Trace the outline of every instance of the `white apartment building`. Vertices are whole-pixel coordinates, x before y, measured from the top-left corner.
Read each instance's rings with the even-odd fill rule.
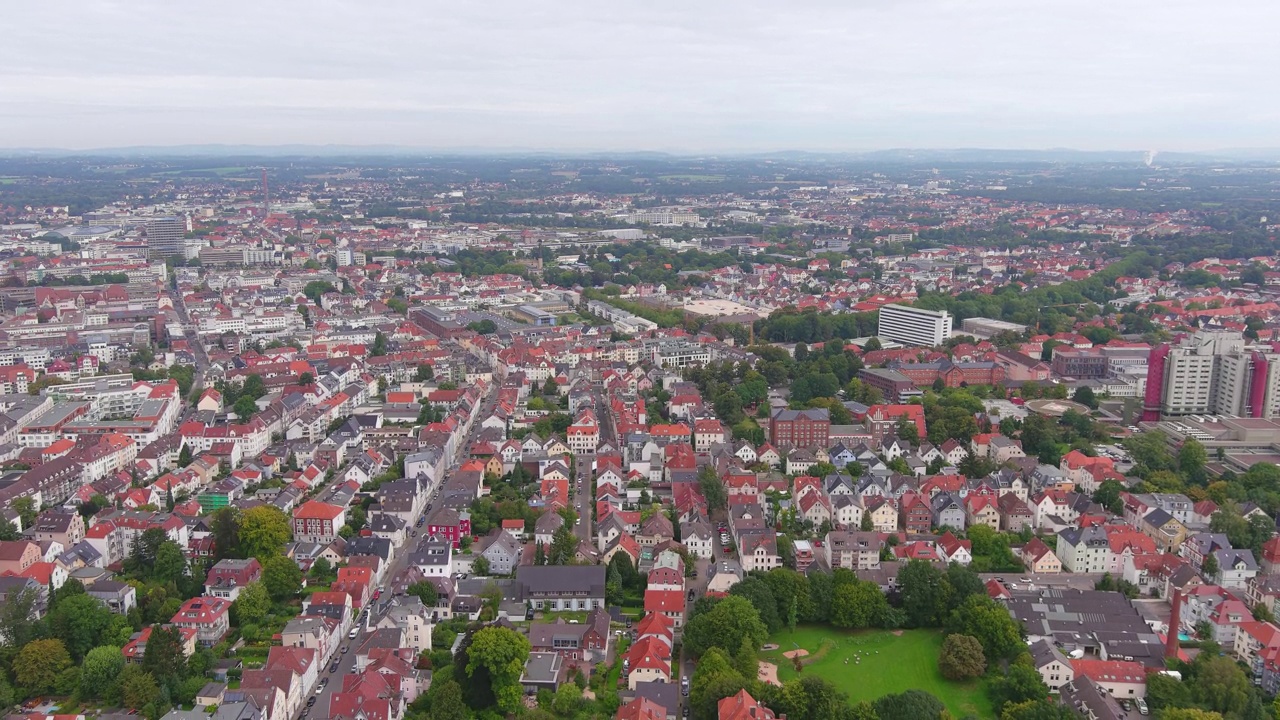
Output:
[[[933,311],[895,304],[889,304],[882,307],[879,312],[878,337],[906,344],[931,347],[940,345],[952,335],[953,317],[947,311]]]

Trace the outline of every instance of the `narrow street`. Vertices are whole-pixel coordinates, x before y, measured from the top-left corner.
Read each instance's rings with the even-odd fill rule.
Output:
[[[196,369],[192,385],[192,393],[197,392],[203,388],[205,379],[210,363],[206,349],[198,334],[197,328],[192,322],[184,302],[181,292],[171,287],[167,287],[167,292],[181,321],[185,337],[195,359],[195,365]]]
[[[343,676],[354,670],[355,652],[366,640],[370,633],[369,629],[377,624],[385,614],[390,587],[395,579],[407,571],[410,555],[428,539],[421,531],[417,536],[408,538],[403,546],[391,549],[391,559],[380,588],[383,592],[379,600],[371,603],[367,613],[360,616],[363,620],[358,624],[359,631],[355,640],[344,636],[342,646],[348,649],[348,653],[340,653],[329,659],[319,673],[320,681],[328,677],[328,683],[320,692],[310,714],[305,707],[300,717],[330,718],[329,705],[333,693],[340,691]],[[458,452],[449,464],[440,481],[433,487],[423,507],[433,507],[445,482],[469,455],[470,449],[479,433],[483,419],[492,415],[496,404],[498,383],[493,383],[482,400],[464,442],[459,445]],[[410,532],[420,530],[415,521],[409,528]],[[330,674],[329,669],[335,661],[339,664],[335,671]],[[424,515],[430,515],[431,510],[425,510]]]

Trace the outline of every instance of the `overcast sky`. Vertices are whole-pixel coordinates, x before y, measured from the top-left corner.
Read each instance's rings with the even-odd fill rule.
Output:
[[[1272,0],[843,0],[634,2],[317,0],[191,1],[14,0],[4,3],[4,40],[0,44],[0,147],[86,148],[184,144],[389,144],[436,148],[583,150],[657,150],[683,152],[967,147],[1191,150],[1280,146],[1280,94],[1274,91],[1280,60],[1280,4]]]

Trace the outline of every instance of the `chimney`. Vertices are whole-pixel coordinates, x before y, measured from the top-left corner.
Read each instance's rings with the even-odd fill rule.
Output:
[[[1180,616],[1181,594],[1180,588],[1174,588],[1173,599],[1171,616],[1167,633],[1165,653],[1165,660],[1178,659],[1179,651]]]

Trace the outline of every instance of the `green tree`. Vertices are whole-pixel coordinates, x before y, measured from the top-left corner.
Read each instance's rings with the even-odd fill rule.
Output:
[[[121,673],[120,678],[121,701],[123,705],[134,710],[140,710],[158,701],[161,695],[159,685],[153,675],[143,670],[138,665],[127,665]]]
[[[702,467],[698,472],[698,478],[699,488],[707,502],[709,511],[724,510],[727,506],[727,491],[714,467],[708,465]]]
[[[951,680],[962,680],[981,676],[986,671],[986,659],[981,645],[977,638],[966,635],[950,634],[945,638],[939,657],[939,668],[943,676]]]
[[[1207,452],[1204,446],[1197,440],[1193,438],[1187,438],[1179,449],[1177,455],[1177,462],[1179,470],[1186,476],[1189,481],[1195,484],[1202,484],[1206,479]]]
[[[336,292],[337,288],[331,283],[327,281],[309,281],[303,288],[303,294],[319,305],[320,297],[327,293]]]
[[[190,465],[193,459],[192,451],[190,446],[184,442],[179,453],[178,464],[179,468],[185,468]]]
[[[949,632],[972,636],[979,641],[989,662],[1011,658],[1024,649],[1021,626],[1003,607],[984,595],[972,595],[953,613],[949,626]]]
[[[1211,578],[1217,574],[1219,570],[1219,565],[1216,556],[1207,553],[1202,562],[1201,569],[1204,574]]]
[[[291,540],[292,532],[290,519],[282,510],[270,505],[258,505],[240,513],[237,528],[238,550],[247,557],[257,558],[265,565],[264,558],[279,554],[284,545]]]
[[[568,525],[564,524],[553,533],[551,546],[548,555],[548,564],[555,565],[566,565],[571,563],[577,551],[578,539]]]
[[[430,697],[430,713],[428,717],[432,720],[467,720],[471,713],[464,702],[460,685],[451,678],[437,686],[432,686]]]
[[[1094,409],[1098,408],[1098,403],[1095,394],[1091,388],[1087,386],[1079,386],[1073,394],[1072,399],[1076,402]]]
[[[766,627],[767,631],[771,634],[781,629],[782,625],[782,619],[779,615],[777,602],[770,586],[763,578],[755,576],[748,576],[730,588],[729,595],[746,598],[757,611],[759,617]]]
[[[1024,653],[1014,662],[1010,664],[1006,672],[988,683],[988,692],[998,713],[1002,712],[1006,705],[1047,699],[1049,695],[1048,690],[1029,655]]]
[[[1000,720],[1077,720],[1078,716],[1069,708],[1051,700],[1030,700],[1015,704],[1007,704],[1000,716]]]
[[[469,660],[465,670],[472,676],[482,666],[488,673],[491,680],[493,693],[499,709],[505,713],[514,713],[519,709],[522,690],[519,681],[531,647],[529,640],[523,635],[511,629],[496,626],[483,628],[474,634],[468,649]]]
[[[945,706],[934,696],[924,691],[918,690],[910,690],[902,693],[885,695],[875,701],[873,706],[880,720],[938,720],[945,711]]]
[[[902,609],[905,613],[907,624],[914,627],[933,627],[941,625],[946,615],[948,597],[951,590],[941,571],[928,562],[913,559],[900,571],[898,581]]]
[[[582,691],[575,683],[567,682],[560,685],[555,692],[552,707],[557,717],[570,718],[574,716],[582,704]]]
[[[375,333],[375,338],[370,348],[370,355],[374,357],[383,356],[387,355],[387,337],[380,331]]]
[[[754,644],[749,637],[743,637],[739,646],[731,657],[731,663],[743,678],[758,678],[759,661],[758,656],[759,646]]]
[[[19,515],[22,527],[24,530],[32,528],[36,521],[38,514],[38,509],[35,505],[34,497],[26,496],[22,496],[14,499],[10,503],[10,508],[15,511]]]
[[[120,647],[105,645],[94,648],[88,652],[81,666],[80,683],[80,693],[84,698],[98,699],[103,698],[117,682],[125,664]]]
[[[1110,479],[1100,484],[1094,494],[1092,499],[1112,513],[1119,515],[1123,514],[1123,501],[1120,494],[1126,490],[1118,480]]]
[[[428,581],[419,581],[409,586],[406,590],[406,594],[419,597],[425,607],[430,608],[435,607],[438,601],[438,591],[435,585]]]
[[[175,626],[152,625],[143,658],[141,668],[162,685],[172,686],[186,675],[186,661],[181,634]]]
[[[214,543],[215,555],[216,559],[231,558],[244,558],[239,548],[239,511],[235,508],[227,507],[216,510],[210,517],[210,524]]]
[[[1251,687],[1248,677],[1236,662],[1229,657],[1215,656],[1201,661],[1199,657],[1192,667],[1193,679],[1189,682],[1195,699],[1208,709],[1229,715],[1243,712],[1251,697]]]
[[[272,599],[278,602],[295,597],[302,589],[302,574],[296,563],[283,555],[276,554],[269,557],[263,562],[263,568],[261,580]]]
[[[24,588],[11,594],[4,603],[0,603],[0,635],[10,647],[22,647],[35,638],[37,630],[37,604],[40,598],[35,590]]]
[[[830,614],[832,625],[843,628],[860,629],[884,626],[886,620],[890,615],[890,608],[884,595],[876,584],[868,581],[856,581],[852,583],[838,584],[834,589]]]
[[[82,593],[60,600],[48,617],[48,624],[53,635],[63,641],[65,647],[73,659],[79,661],[93,648],[104,643],[108,631],[113,627],[116,616],[101,601]]]
[[[744,637],[757,647],[763,644],[768,636],[768,630],[754,606],[744,597],[730,596],[716,603],[708,611],[695,614],[687,623],[684,634],[684,649],[697,658],[714,646],[730,651],[736,651],[741,645]]]
[[[157,549],[151,575],[156,580],[166,583],[171,582],[175,583],[186,574],[187,562],[181,548],[174,541],[166,540]]]
[[[251,418],[257,411],[257,406],[254,399],[246,396],[242,396],[234,403],[233,410],[237,417],[242,418]]]
[[[32,641],[23,646],[13,659],[11,669],[18,685],[30,694],[44,694],[54,690],[60,675],[66,670],[72,667],[72,659],[63,642],[57,639],[41,639]]]
[[[259,581],[249,584],[241,589],[239,595],[232,605],[237,621],[240,625],[251,624],[258,625],[266,620],[271,610],[271,598],[263,582]]]
[[[902,441],[910,444],[914,447],[920,445],[920,438],[918,428],[914,421],[904,417],[899,419],[895,426],[895,435]]]
[[[472,563],[472,572],[477,575],[488,575],[490,572],[490,565],[488,559],[483,556],[477,556]]]
[[[326,558],[321,557],[316,559],[313,563],[308,573],[310,577],[318,579],[324,579],[329,577],[333,573],[332,566]]]
[[[727,652],[719,647],[713,647],[701,656],[695,668],[690,684],[689,704],[693,711],[693,717],[700,719],[717,717],[717,705],[720,699],[730,696],[747,687],[749,682],[735,669]]]

